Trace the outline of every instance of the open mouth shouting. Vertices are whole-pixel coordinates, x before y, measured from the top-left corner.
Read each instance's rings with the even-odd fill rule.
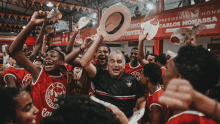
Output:
[[[115,73],[119,73],[119,69],[117,68],[113,68],[113,72]]]
[[[44,63],[44,65],[45,69],[49,69],[53,67],[53,62],[48,60],[47,59]]]
[[[99,60],[100,65],[101,64],[105,64],[106,62],[106,56],[99,56],[98,58]]]

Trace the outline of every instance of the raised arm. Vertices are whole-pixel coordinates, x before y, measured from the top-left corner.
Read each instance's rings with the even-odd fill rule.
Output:
[[[190,39],[186,38],[185,40],[185,44],[186,46],[190,45],[194,46],[198,46],[198,44],[197,39],[198,35],[195,35],[193,39]]]
[[[22,30],[22,31],[13,42],[10,48],[9,47],[9,51],[12,55],[14,59],[32,75],[33,81],[36,81],[40,72],[40,67],[39,67],[35,65],[23,54],[22,49],[23,45],[25,42],[31,31],[38,25],[44,22],[44,21],[46,17],[48,12],[40,11],[38,12],[34,12],[33,16],[32,16],[31,20],[28,24],[26,28]]]
[[[41,53],[44,58],[46,56],[46,52],[47,38],[47,34],[45,34],[43,40],[42,48],[41,49]]]
[[[38,37],[35,44],[35,49],[34,49],[32,54],[29,59],[29,60],[33,62],[36,57],[37,56],[40,49],[42,45],[44,36],[45,28],[47,24],[46,23],[48,22],[44,22],[42,28]]]
[[[74,25],[74,31],[70,39],[66,48],[66,52],[67,54],[71,53],[73,49],[73,45],[75,38],[79,31]]]
[[[80,59],[79,58],[75,58],[88,47],[91,45],[89,44],[91,40],[90,38],[86,38],[80,47],[73,51],[65,57],[65,62],[74,66],[81,67]]]
[[[103,38],[101,34],[99,33],[97,33],[97,37],[96,39],[91,46],[86,52],[81,59],[81,65],[85,71],[86,71],[88,76],[91,78],[95,77],[97,71],[95,66],[91,63],[91,61],[93,58],[93,56],[97,50],[99,45],[100,45],[103,40]]]
[[[6,84],[7,84],[7,87],[17,87],[16,83],[17,81],[15,77],[10,74],[11,75],[5,75],[4,79]]]
[[[139,36],[138,52],[138,57],[137,55],[139,63],[143,66],[148,63],[150,63],[144,58],[143,43],[146,38],[147,34],[144,34],[142,30],[141,31],[141,32]]]

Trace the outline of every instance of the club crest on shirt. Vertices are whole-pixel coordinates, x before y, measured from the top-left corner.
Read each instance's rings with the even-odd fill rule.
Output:
[[[130,80],[127,80],[127,83],[126,83],[128,87],[131,87],[132,83]]]
[[[131,73],[134,77],[135,76],[138,81],[140,81],[140,75],[142,75],[138,72],[135,72],[135,71]]]
[[[48,87],[46,91],[45,98],[47,105],[52,108],[55,109],[59,108],[59,106],[56,102],[58,101],[58,97],[62,95],[66,95],[66,88],[62,83],[58,82],[55,82],[53,83]]]
[[[26,74],[22,81],[21,88],[25,87],[32,79],[32,78],[31,74],[27,74],[27,76]]]

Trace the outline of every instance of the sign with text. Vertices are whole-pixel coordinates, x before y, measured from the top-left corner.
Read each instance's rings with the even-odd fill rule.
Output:
[[[220,34],[220,1],[216,0],[217,1],[212,1],[204,3],[202,3],[198,5],[189,6],[171,10],[165,11],[153,16],[145,17],[145,16],[134,18],[133,17],[129,28],[122,37],[121,37],[117,40],[114,42],[125,41],[138,41],[139,36],[141,29],[141,24],[145,22],[154,18],[158,19],[159,21],[159,28],[157,33],[153,40],[164,39],[169,39],[173,32],[180,28],[184,27],[192,29],[192,27],[199,23],[200,23],[204,24],[207,28],[207,29],[199,33],[199,37],[206,37],[219,36]],[[96,32],[97,27],[91,27],[93,28],[84,29],[80,30],[83,41],[86,37],[91,37],[91,36],[96,34],[97,30]],[[67,45],[68,42],[61,42],[63,36],[60,35],[56,36],[53,44],[58,44]],[[103,42],[109,42],[105,40],[104,40]],[[61,41],[59,38],[57,37],[61,37]],[[76,44],[76,42],[73,43]]]

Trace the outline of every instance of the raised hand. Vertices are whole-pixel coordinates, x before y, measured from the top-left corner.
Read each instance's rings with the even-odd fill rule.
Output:
[[[167,105],[172,108],[175,109],[181,110],[185,110],[191,108],[193,105],[195,93],[195,91],[192,86],[187,80],[179,79],[174,79],[170,81],[165,90],[165,91],[161,97],[159,98],[159,102],[160,102]]]
[[[85,38],[85,39],[81,45],[81,48],[84,49],[88,48],[90,45],[91,47],[91,45],[93,41],[91,37],[89,37]]]
[[[74,31],[73,34],[78,34],[79,30],[78,28],[78,24],[74,25],[76,26],[72,26],[74,27]]]
[[[186,38],[185,41],[185,45],[188,46],[189,45],[198,46],[197,39],[198,35],[195,35],[194,38],[190,39]]]
[[[29,22],[35,23],[33,24],[38,25],[42,23],[47,21],[47,14],[50,12],[46,11],[41,11],[41,10],[37,12],[34,12],[34,13],[31,18],[31,21]]]
[[[144,34],[142,28],[139,36],[139,41],[144,41],[146,38],[148,34],[149,33]]]

